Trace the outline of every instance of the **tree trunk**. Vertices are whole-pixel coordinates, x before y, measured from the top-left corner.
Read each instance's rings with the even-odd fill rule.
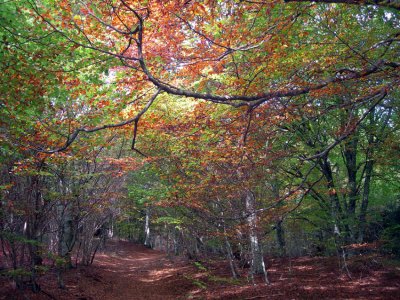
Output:
[[[269,284],[267,273],[263,257],[262,249],[261,249],[257,234],[257,219],[255,210],[256,206],[254,194],[249,190],[246,192],[245,199],[246,211],[248,215],[247,222],[249,227],[250,245],[252,261],[251,262],[251,270],[253,274],[263,274],[265,282]]]
[[[370,187],[371,177],[372,177],[374,161],[371,159],[367,161],[365,168],[365,173],[364,186],[361,205],[360,209],[359,222],[360,222],[359,227],[359,233],[358,240],[360,243],[364,241],[365,236],[366,224],[366,217],[369,200]]]
[[[323,157],[319,162],[319,165],[324,176],[327,182],[327,187],[328,189],[331,208],[331,214],[333,221],[333,226],[332,230],[335,235],[339,235],[342,230],[340,223],[340,219],[342,210],[337,192],[333,178],[333,175],[330,163],[327,157]]]
[[[150,212],[151,214],[150,208],[151,207],[147,206],[145,212],[145,225],[144,230],[145,238],[144,245],[148,247],[151,247],[151,243],[150,228]]]
[[[286,254],[286,249],[285,238],[284,229],[282,225],[283,221],[283,217],[279,217],[278,221],[276,223],[276,236],[279,248],[279,255],[281,256],[285,256]],[[279,185],[277,180],[275,177],[271,182],[271,187],[273,196],[275,200],[280,199]]]
[[[58,210],[60,219],[59,220],[58,242],[58,254],[61,258],[65,259],[65,266],[68,268],[72,266],[71,257],[71,251],[73,247],[75,238],[74,230],[73,225],[73,220],[70,213],[69,204],[65,205],[59,203]]]
[[[231,245],[228,238],[226,228],[223,211],[221,211],[221,223],[223,230],[225,245],[226,250],[227,258],[228,259],[232,275],[233,278],[236,279],[239,277],[238,272],[236,267],[233,253]],[[218,202],[220,202],[219,199]]]
[[[357,188],[357,152],[358,138],[355,136],[351,138],[345,144],[343,154],[345,158],[345,162],[348,176],[348,193],[347,191],[348,199],[348,204],[347,211],[350,218],[354,217],[356,206],[358,193]]]
[[[345,160],[345,164],[347,171],[347,192],[346,192],[348,201],[347,204],[346,218],[345,222],[346,226],[346,232],[347,242],[351,243],[355,241],[355,237],[357,233],[357,224],[355,223],[356,217],[355,212],[359,194],[357,186],[357,158],[358,136],[353,136],[348,139],[344,144],[344,149],[343,153]]]
[[[381,136],[380,139],[375,137],[375,136],[371,131],[368,135],[368,147],[366,155],[366,159],[363,191],[362,198],[361,207],[360,205],[359,221],[358,240],[360,243],[364,241],[365,237],[366,225],[366,217],[369,201],[370,187],[373,171],[374,165],[374,161],[373,157],[374,153],[374,149],[379,141],[385,140]],[[369,125],[370,131],[376,125],[375,112],[374,108],[369,115]],[[385,129],[388,125],[389,120],[391,115],[391,111],[390,111],[380,130],[382,136]]]
[[[225,237],[224,235],[225,240],[225,244],[227,253],[227,257],[229,262],[232,275],[233,278],[236,279],[239,277],[236,266],[234,260],[233,252],[227,236],[226,234],[225,227],[224,229]]]
[[[279,248],[280,256],[282,256],[282,257],[286,255],[286,247],[284,230],[282,225],[283,221],[284,220],[279,220],[276,224],[276,232],[277,240]]]
[[[42,208],[41,201],[40,182],[38,176],[34,176],[30,178],[30,184],[32,193],[28,199],[32,202],[28,204],[31,205],[28,217],[28,221],[25,222],[24,231],[24,235],[31,241],[35,241],[35,243],[29,243],[27,246],[29,253],[31,268],[30,282],[31,286],[33,292],[40,292],[40,287],[37,282],[37,277],[36,266],[42,264],[42,258],[40,254],[39,237],[39,226]],[[41,166],[37,169],[40,170]]]

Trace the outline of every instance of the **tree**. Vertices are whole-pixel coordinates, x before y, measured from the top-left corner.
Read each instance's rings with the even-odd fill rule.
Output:
[[[236,277],[234,256],[239,252],[243,261],[253,261],[253,273],[264,272],[262,252],[270,233],[276,229],[279,246],[284,249],[285,220],[302,213],[302,217],[314,223],[310,207],[331,221],[325,233],[339,245],[366,240],[368,208],[376,187],[375,174],[384,173],[386,161],[377,151],[381,145],[398,135],[397,105],[399,78],[398,45],[400,28],[397,3],[392,1],[238,1],[222,0],[198,1],[45,1],[21,0],[2,4],[0,23],[2,38],[1,68],[7,80],[1,82],[0,129],[2,217],[1,229],[14,269],[27,266],[33,283],[42,248],[56,251],[60,262],[59,275],[76,242],[81,246],[83,264],[90,264],[100,242],[93,234],[105,226],[114,208],[103,203],[116,180],[125,185],[124,175],[143,166],[143,177],[138,173],[131,174],[130,199],[116,207],[124,209],[118,224],[120,232],[141,226],[141,210],[152,210],[152,231],[170,247],[169,241],[193,258],[201,252],[224,252]],[[141,158],[121,160],[123,150],[104,149],[132,137],[131,147]],[[20,266],[15,262],[28,251],[27,260]],[[48,224],[43,217],[49,212],[53,214]],[[50,234],[49,226],[57,232],[57,236]],[[309,204],[301,210],[303,201]]]
[[[155,86],[161,91],[171,94],[239,106],[258,107],[262,102],[274,107],[279,99],[299,96],[313,92],[326,93],[333,92],[338,84],[348,82],[355,84],[367,78],[386,78],[387,84],[375,87],[388,90],[395,85],[399,64],[394,59],[396,50],[395,43],[398,34],[396,12],[385,13],[379,8],[368,8],[360,13],[357,7],[344,11],[341,7],[304,5],[245,1],[238,4],[230,1],[212,1],[201,4],[197,2],[166,2],[132,3],[125,0],[114,4],[101,1],[97,3],[60,3],[62,15],[53,9],[53,4],[29,2],[31,8],[42,20],[48,31],[54,32],[66,43],[119,61],[121,70],[134,81],[130,80],[129,90],[137,92]],[[77,128],[69,136],[62,150],[72,142],[80,132],[91,131],[95,128]],[[351,41],[354,34],[367,37],[357,44]],[[376,16],[364,19],[366,12]],[[369,90],[362,93],[366,96],[374,92]],[[137,119],[129,122],[137,124]]]

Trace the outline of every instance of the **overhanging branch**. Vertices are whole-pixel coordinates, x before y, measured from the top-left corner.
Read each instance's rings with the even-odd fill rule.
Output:
[[[74,131],[68,138],[64,145],[58,148],[49,150],[43,149],[34,149],[37,151],[43,153],[51,154],[64,151],[76,140],[80,133],[84,132],[85,133],[91,133],[103,130],[105,129],[122,127],[131,123],[135,123],[135,128],[140,118],[150,107],[162,90],[158,89],[153,95],[142,110],[134,117],[125,121],[113,124],[108,124],[92,128],[82,127],[75,129]],[[134,148],[134,142],[132,148],[132,150],[139,151]],[[134,140],[136,137],[136,129],[135,129],[134,136]]]
[[[337,138],[336,138],[334,142],[327,147],[322,151],[312,156],[308,157],[304,157],[300,158],[301,160],[308,161],[325,157],[329,154],[329,152],[352,134],[358,127],[361,123],[369,114],[387,95],[387,90],[386,88],[382,88],[382,89],[364,98],[368,99],[372,99],[377,98],[371,106],[364,112],[356,123],[348,130],[343,134]]]
[[[334,3],[352,5],[374,5],[393,9],[398,10],[400,10],[400,1],[398,0],[316,0],[312,1],[308,0],[284,0],[284,2],[305,2],[326,3]]]

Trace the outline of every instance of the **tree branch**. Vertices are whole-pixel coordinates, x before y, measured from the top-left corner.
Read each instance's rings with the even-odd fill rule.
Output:
[[[74,130],[74,131],[68,138],[64,145],[59,148],[54,149],[50,150],[40,149],[35,149],[36,151],[49,154],[61,152],[67,149],[76,139],[81,132],[90,133],[110,128],[116,128],[124,126],[135,122],[135,129],[137,124],[137,123],[140,118],[150,107],[162,90],[158,89],[153,95],[147,103],[145,107],[134,117],[125,121],[113,124],[108,124],[92,128],[81,127]],[[136,138],[136,129],[134,133],[134,138]],[[133,150],[137,151],[136,149],[132,148]],[[132,146],[134,148],[134,142]]]
[[[400,10],[400,1],[398,0],[316,0],[312,1],[306,0],[284,0],[284,2],[305,2],[326,3],[336,3],[340,4],[357,5],[373,5],[380,6],[397,10]]]
[[[360,124],[369,114],[387,95],[387,90],[386,88],[382,88],[381,90],[365,97],[366,98],[372,99],[376,97],[378,97],[378,98],[362,115],[353,127],[349,130],[339,137],[331,144],[322,151],[312,156],[300,158],[302,160],[307,161],[321,158],[326,157],[331,150],[338,145],[352,134]]]

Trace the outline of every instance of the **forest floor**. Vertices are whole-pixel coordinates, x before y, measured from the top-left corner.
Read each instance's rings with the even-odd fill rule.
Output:
[[[231,280],[229,269],[226,262],[214,260],[195,262],[178,257],[168,258],[165,253],[123,241],[110,241],[105,252],[97,254],[93,265],[70,270],[65,273],[66,290],[57,289],[55,273],[49,272],[40,278],[41,293],[34,294],[27,290],[20,292],[13,289],[11,285],[4,277],[0,277],[0,299],[30,299],[34,300],[51,299],[103,300],[156,299],[400,299],[400,263],[377,255],[354,257],[349,260],[349,267],[352,277],[351,281],[345,271],[339,269],[337,258],[315,257],[303,257],[290,259],[267,259],[270,285],[265,285],[260,278],[256,278],[254,286],[245,275],[239,280]]]

